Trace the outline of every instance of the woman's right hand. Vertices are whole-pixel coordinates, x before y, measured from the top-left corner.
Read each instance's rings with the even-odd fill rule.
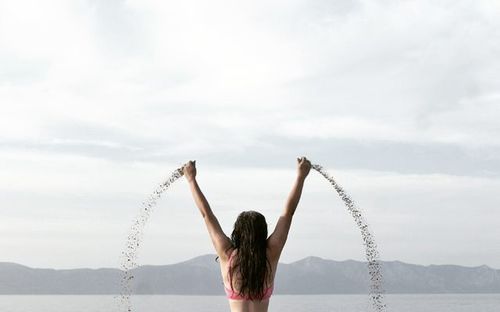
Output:
[[[311,168],[311,162],[304,156],[300,158],[297,158],[297,172],[299,177],[305,179],[309,173],[309,172]]]
[[[189,182],[193,181],[195,179],[196,175],[196,161],[190,161],[185,164],[184,164],[182,168],[183,174]]]

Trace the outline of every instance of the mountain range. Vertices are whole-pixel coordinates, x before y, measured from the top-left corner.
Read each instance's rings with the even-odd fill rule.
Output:
[[[435,265],[425,266],[405,263],[398,261],[381,261],[384,281],[384,290],[388,293],[500,293],[500,271],[487,266],[469,267],[454,265]],[[118,269],[109,268],[95,269],[75,269],[63,270],[30,268],[19,264],[0,262],[0,294],[120,294],[120,283],[122,272]],[[280,263],[278,269],[275,282],[275,294],[347,294],[368,293],[369,277],[365,262],[351,260],[341,261],[328,260],[317,257],[308,257],[289,264]],[[222,295],[223,291],[222,279],[218,263],[215,260],[215,255],[204,255],[179,263],[167,265],[144,265],[134,269],[133,292],[138,294]]]

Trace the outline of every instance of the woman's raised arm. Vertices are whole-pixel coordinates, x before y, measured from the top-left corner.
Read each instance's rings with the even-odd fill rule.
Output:
[[[298,205],[301,196],[304,183],[307,176],[311,168],[311,162],[304,157],[297,159],[297,176],[282,213],[277,222],[275,229],[268,239],[268,245],[273,256],[279,258],[282,250],[286,242],[293,216]]]
[[[223,259],[227,259],[226,252],[231,246],[231,241],[224,233],[216,217],[212,211],[208,202],[201,190],[196,180],[196,165],[195,161],[190,161],[183,166],[183,173],[189,184],[192,195],[198,208],[201,213],[218,256]]]

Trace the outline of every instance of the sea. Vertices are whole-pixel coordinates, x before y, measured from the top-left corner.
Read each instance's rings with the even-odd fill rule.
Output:
[[[120,304],[120,296],[106,295],[0,295],[0,312],[113,312],[126,311]],[[412,295],[386,295],[387,312],[500,312],[500,294],[453,294],[425,295],[418,294]],[[366,312],[373,311],[368,296],[364,295],[274,295],[270,300],[269,312]],[[224,296],[190,296],[168,295],[137,295],[132,297],[133,311],[142,312],[212,312],[229,311],[228,303]]]

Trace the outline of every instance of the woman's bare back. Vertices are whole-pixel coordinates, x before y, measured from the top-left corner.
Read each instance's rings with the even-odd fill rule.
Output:
[[[228,298],[229,303],[231,312],[267,312],[269,304],[269,298],[260,301],[258,300],[236,300]],[[221,258],[220,263],[220,267],[223,281],[224,285],[227,289],[231,289],[231,282],[227,274],[229,267],[231,261],[229,260],[237,254],[237,250],[233,249],[228,252],[228,256],[224,259]],[[268,258],[270,262],[271,271],[269,276],[266,282],[265,288],[273,287],[275,275],[277,268],[278,263],[278,259],[274,259],[272,251],[268,248],[266,253]],[[232,287],[237,293],[238,289],[238,277],[233,279]]]

